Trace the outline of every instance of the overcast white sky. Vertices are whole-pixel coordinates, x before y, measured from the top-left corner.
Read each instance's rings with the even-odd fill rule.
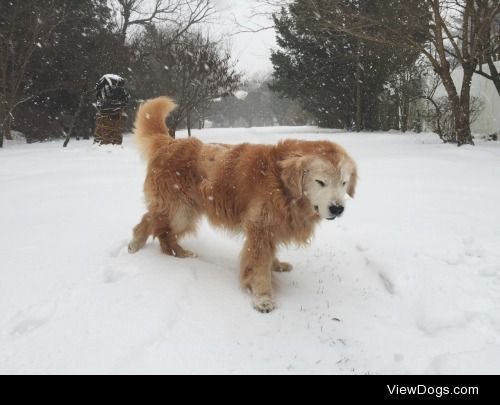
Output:
[[[265,19],[254,19],[250,22],[250,17],[255,4],[253,0],[212,0],[218,11],[215,24],[212,24],[211,31],[218,34],[223,34],[225,38],[229,38],[232,44],[232,48],[234,56],[238,61],[238,66],[240,70],[250,76],[261,73],[267,73],[272,71],[272,65],[270,61],[270,49],[276,46],[274,29],[253,33],[246,33],[234,34],[242,29],[238,27],[234,20],[238,20],[241,24],[255,24],[268,25],[271,23]]]

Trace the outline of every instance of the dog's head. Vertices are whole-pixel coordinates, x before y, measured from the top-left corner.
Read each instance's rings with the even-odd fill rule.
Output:
[[[296,150],[280,162],[282,180],[290,193],[297,199],[305,198],[310,202],[311,206],[322,219],[333,220],[342,215],[345,209],[347,196],[354,197],[358,178],[356,165],[353,159],[339,146],[329,142],[307,142],[302,150]]]

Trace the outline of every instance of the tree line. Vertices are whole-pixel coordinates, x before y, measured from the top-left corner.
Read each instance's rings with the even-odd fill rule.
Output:
[[[0,0],[0,148],[4,138],[11,139],[13,127],[26,135],[30,141],[39,141],[56,135],[67,136],[70,130],[78,137],[89,138],[93,132],[94,119],[95,83],[105,73],[115,73],[126,78],[134,100],[139,100],[166,94],[175,98],[180,106],[171,118],[173,131],[183,123],[190,127],[191,121],[204,116],[212,100],[232,93],[238,86],[241,80],[228,51],[221,40],[212,38],[203,32],[201,24],[212,17],[215,10],[210,0],[45,0]]]
[[[115,73],[125,77],[135,101],[169,93],[180,105],[170,119],[173,136],[179,127],[202,127],[210,120],[214,126],[294,125],[310,124],[353,130],[421,130],[424,123],[430,123],[443,141],[460,145],[473,143],[470,126],[480,108],[480,103],[471,96],[472,77],[478,74],[490,80],[500,93],[500,75],[495,62],[500,60],[500,0],[254,0],[279,7],[271,16],[279,47],[272,52],[273,76],[264,80],[242,83],[242,76],[236,71],[229,48],[219,39],[212,37],[201,29],[213,17],[215,10],[210,0],[0,0],[0,147],[4,138],[10,139],[13,127],[35,141],[59,135],[89,138],[93,134],[94,116],[94,83],[104,73]],[[451,75],[457,67],[463,69],[463,78],[459,84]],[[436,97],[438,88],[443,88],[446,96]]]
[[[477,104],[470,95],[473,74],[479,74],[491,80],[500,93],[500,75],[494,62],[500,59],[500,9],[499,0],[303,0],[286,1],[274,0],[262,0],[261,2],[281,7],[281,11],[273,15],[280,50],[274,52],[272,58],[275,69],[275,90],[301,101],[304,108],[317,117],[321,125],[361,130],[374,129],[399,129],[418,128],[425,117],[410,111],[416,100],[424,100],[431,104],[434,128],[444,141],[459,144],[474,144],[470,126]],[[445,101],[435,99],[436,81],[428,77],[430,72],[434,72],[438,84],[444,87],[447,96]],[[455,83],[451,74],[456,66],[463,70],[462,83]]]

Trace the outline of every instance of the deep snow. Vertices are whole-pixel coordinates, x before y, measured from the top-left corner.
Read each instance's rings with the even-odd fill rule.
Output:
[[[205,130],[197,133],[202,140],[231,143],[248,142],[275,142],[286,137],[332,140],[343,144],[358,161],[361,178],[357,198],[349,203],[345,216],[336,222],[322,224],[310,248],[282,250],[280,258],[295,265],[294,273],[275,275],[278,309],[268,316],[253,311],[249,296],[238,288],[238,255],[243,241],[202,224],[198,237],[188,239],[183,245],[200,255],[198,259],[181,260],[161,255],[158,244],[150,241],[145,250],[130,256],[126,248],[132,229],[143,213],[142,184],[145,169],[129,138],[123,147],[101,148],[73,140],[65,151],[59,143],[29,145],[7,144],[0,154],[0,374],[13,373],[496,373],[500,371],[500,145],[495,142],[460,148],[441,144],[433,135],[369,134],[346,134],[309,128],[264,128],[244,130]]]

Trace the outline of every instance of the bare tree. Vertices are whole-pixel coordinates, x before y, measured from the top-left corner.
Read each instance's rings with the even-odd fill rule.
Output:
[[[171,39],[178,34],[165,29],[150,27],[143,35],[136,38],[134,45],[138,58],[134,86],[139,94],[145,98],[167,94],[175,98],[178,107],[170,118],[171,135],[175,137],[175,132],[181,123],[186,123],[190,135],[194,117],[198,117],[200,122],[212,100],[230,95],[235,91],[240,81],[240,76],[234,69],[230,52],[224,49],[219,41],[214,41],[200,33],[188,32],[176,40]]]
[[[252,4],[246,16],[238,18],[233,17],[233,23],[236,28],[234,34],[235,35],[245,33],[254,33],[271,30],[275,28],[273,21],[273,14],[281,10],[279,9],[292,1],[289,0],[247,0]]]
[[[120,31],[124,42],[131,28],[135,26],[144,27],[149,25],[166,23],[172,31],[175,27],[176,36],[180,37],[192,27],[197,24],[206,20],[214,14],[215,10],[210,0],[113,0],[112,6],[117,17]]]
[[[172,116],[172,125],[175,135],[175,129],[184,119],[190,137],[193,124],[193,116],[201,117],[213,100],[231,95],[237,88],[240,82],[240,76],[234,69],[230,52],[224,49],[218,41],[213,41],[199,33],[188,35],[185,40],[172,49],[172,59],[176,61],[172,66],[178,79],[176,88],[176,92],[181,95],[179,99],[179,106]]]
[[[435,25],[431,25],[432,40],[437,52],[437,57],[429,53],[426,54],[435,70],[443,81],[454,118],[454,132],[456,132],[456,142],[459,146],[465,144],[474,144],[470,128],[471,120],[471,92],[472,78],[482,58],[483,51],[487,45],[486,40],[489,36],[493,20],[500,11],[500,0],[476,0],[450,1],[428,0],[432,13],[432,20]],[[448,56],[449,52],[446,46],[451,46],[452,54],[463,70],[463,78],[460,92],[452,79]]]

